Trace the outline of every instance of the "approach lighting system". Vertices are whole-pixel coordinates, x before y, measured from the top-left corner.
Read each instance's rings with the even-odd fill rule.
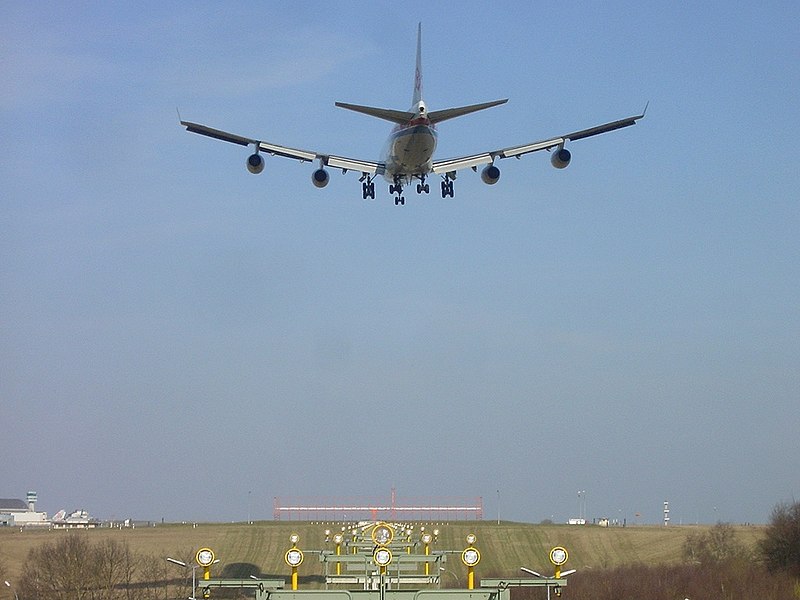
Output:
[[[333,540],[335,544],[339,545],[343,542],[343,538],[342,534],[338,533],[333,536]]]
[[[424,544],[430,544],[432,541],[432,535],[429,533],[424,533],[421,539]]]
[[[389,565],[392,561],[392,554],[390,549],[382,546],[380,546],[374,550],[373,559],[376,565],[380,567],[384,568]]]
[[[299,535],[296,533],[292,533],[290,536],[290,542],[294,545],[296,545],[299,541]]]
[[[466,540],[468,545],[472,546],[476,543],[477,539],[476,535],[473,533],[471,533],[467,535]]]
[[[481,556],[477,548],[470,546],[463,551],[461,557],[462,562],[468,567],[473,567],[477,565],[480,561]]]
[[[567,550],[563,547],[558,546],[551,549],[549,556],[549,558],[552,564],[558,567],[564,565],[567,561],[569,556]]]
[[[303,553],[300,549],[296,548],[290,548],[286,553],[284,558],[286,563],[291,567],[295,568],[299,566],[303,561],[304,557]]]
[[[377,524],[372,531],[371,536],[374,543],[379,546],[387,546],[393,539],[394,535],[394,531],[392,527],[386,523],[382,522]]]
[[[215,556],[213,551],[209,548],[205,547],[198,550],[195,559],[198,565],[206,568],[213,564],[215,560]]]

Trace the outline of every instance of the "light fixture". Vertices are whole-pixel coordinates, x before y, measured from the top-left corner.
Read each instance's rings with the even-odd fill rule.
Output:
[[[467,544],[471,546],[474,545],[477,540],[477,536],[473,533],[469,533],[466,538]]]
[[[426,544],[430,544],[432,540],[432,535],[429,533],[424,533],[421,538],[423,543]]]
[[[198,550],[195,559],[198,564],[203,567],[208,567],[215,562],[215,557],[214,552],[209,548],[205,547]]]
[[[379,546],[375,551],[373,555],[373,559],[376,564],[380,567],[385,567],[391,563],[392,559],[392,554],[389,548]]]
[[[568,559],[568,554],[567,550],[563,547],[558,546],[551,549],[549,556],[550,562],[556,566],[560,566],[566,563]]]
[[[296,533],[292,533],[290,536],[290,542],[294,545],[296,545],[300,539],[298,534]]]
[[[304,556],[302,551],[296,548],[290,548],[286,553],[284,558],[286,563],[291,567],[298,567],[303,561]]]
[[[393,539],[394,535],[394,531],[392,527],[386,523],[381,522],[375,526],[372,531],[371,536],[374,543],[380,546],[388,545]]]
[[[480,553],[477,548],[470,546],[463,551],[461,557],[462,561],[465,565],[469,567],[473,567],[477,565],[480,561]]]

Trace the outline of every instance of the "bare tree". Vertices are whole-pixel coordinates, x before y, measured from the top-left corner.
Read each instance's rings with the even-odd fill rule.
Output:
[[[146,556],[140,556],[138,560],[137,579],[138,588],[140,592],[137,597],[140,600],[167,600],[170,598],[169,591],[169,576],[167,570],[169,565],[162,556],[148,555]]]
[[[80,534],[69,534],[57,543],[47,543],[31,550],[24,565],[20,584],[21,596],[28,598],[36,598],[42,600],[78,600],[89,599],[96,582],[96,571],[92,560],[88,560],[91,548],[85,536]]]
[[[720,522],[707,531],[689,534],[686,539],[683,546],[684,557],[691,562],[699,563],[705,565],[746,558],[748,553],[746,548],[738,541],[734,528],[729,524]]]
[[[785,570],[795,576],[800,576],[800,502],[779,504],[773,509],[770,524],[767,529],[765,538],[760,541],[760,548],[765,562],[771,567]]]
[[[94,545],[90,544],[85,534],[69,532],[58,542],[44,544],[31,550],[23,567],[19,588],[21,597],[42,600],[137,600],[149,597],[144,591],[146,585],[152,585],[159,589],[164,587],[163,580],[143,583],[136,581],[137,566],[141,559],[124,543],[111,539]]]

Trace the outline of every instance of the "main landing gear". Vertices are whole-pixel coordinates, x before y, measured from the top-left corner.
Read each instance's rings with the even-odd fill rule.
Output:
[[[405,205],[405,199],[402,194],[403,190],[403,185],[402,180],[399,176],[394,178],[394,184],[389,186],[389,194],[396,194],[395,199],[395,205]],[[430,187],[426,180],[425,176],[423,175],[418,176],[420,183],[417,183],[416,190],[419,195],[423,193],[428,194],[430,191]]]
[[[403,189],[403,185],[401,181],[400,177],[394,177],[394,184],[389,186],[389,194],[396,194],[395,199],[395,205],[405,205],[405,199],[402,195]]]
[[[393,178],[393,183],[388,186],[389,193],[394,195],[395,205],[405,205],[405,197],[403,196],[404,184],[404,178],[398,175]],[[442,176],[441,189],[442,198],[450,197],[454,197],[454,184],[455,174],[448,173]],[[372,179],[367,173],[362,178],[362,195],[365,200],[368,197],[375,199],[374,184]],[[425,175],[408,176],[405,182],[410,184],[410,180],[419,179],[416,189],[418,194],[426,194],[430,193],[430,185],[427,183]]]
[[[420,178],[420,182],[417,186],[417,193],[419,194],[423,193],[428,194],[430,191],[430,186],[426,183],[424,174]]]
[[[442,198],[448,197],[454,198],[454,177],[451,177],[450,174],[445,174],[441,183],[441,194]]]
[[[369,175],[365,173],[360,180],[362,183],[362,198],[365,200],[369,198],[375,200],[375,185],[372,179]]]

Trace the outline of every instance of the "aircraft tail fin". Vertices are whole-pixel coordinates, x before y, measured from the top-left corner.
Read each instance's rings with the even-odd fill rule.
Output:
[[[418,28],[415,78],[411,111],[403,111],[337,102],[336,106],[403,125],[408,123],[418,116],[418,112],[422,98],[421,21]],[[483,103],[428,112],[427,116],[431,123],[436,123],[489,108],[495,106],[506,103],[509,99],[502,99]]]
[[[416,64],[414,84],[414,90],[412,102],[412,107],[416,107],[422,99],[422,75],[421,52],[421,21],[418,25],[417,47],[416,54]]]

